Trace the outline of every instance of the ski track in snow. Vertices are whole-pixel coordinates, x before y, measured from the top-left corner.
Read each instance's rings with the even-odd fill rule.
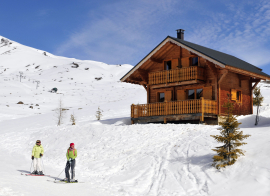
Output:
[[[63,154],[67,148],[61,145],[69,138],[78,135],[75,142],[78,149],[79,156],[77,162],[76,175],[82,177],[86,182],[90,182],[96,185],[102,182],[102,188],[109,191],[113,190],[117,192],[127,192],[131,195],[201,195],[207,195],[209,179],[202,168],[192,163],[193,153],[206,147],[209,149],[210,144],[206,142],[209,138],[203,138],[201,132],[208,131],[201,125],[185,125],[185,127],[171,124],[165,125],[133,125],[121,126],[88,124],[80,127],[80,131],[75,126],[47,128],[16,133],[6,133],[2,135],[5,150],[12,154],[21,151],[27,160],[33,144],[33,140],[43,133],[42,139],[45,150],[45,155],[43,159],[45,165],[52,165],[61,170],[65,161]],[[207,162],[205,169],[212,169]],[[50,142],[54,142],[54,149],[50,147]],[[198,138],[201,138],[202,144],[198,143]],[[22,149],[23,146],[27,147]]]

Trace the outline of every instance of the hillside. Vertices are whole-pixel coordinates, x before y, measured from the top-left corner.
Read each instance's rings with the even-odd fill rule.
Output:
[[[144,195],[155,196],[214,195],[225,196],[254,195],[266,196],[270,194],[270,168],[269,164],[270,134],[269,130],[270,122],[270,85],[266,83],[260,83],[265,100],[261,112],[261,118],[258,126],[254,126],[254,115],[240,116],[239,120],[243,123],[241,127],[245,134],[252,135],[245,141],[249,144],[243,147],[246,152],[246,156],[240,158],[236,164],[221,171],[217,171],[211,165],[214,153],[211,149],[219,145],[209,135],[218,134],[218,126],[183,124],[142,124],[130,125],[130,104],[146,103],[146,92],[143,87],[119,82],[119,79],[133,66],[129,65],[108,65],[104,63],[91,61],[85,61],[56,56],[45,51],[34,49],[4,38],[0,36],[0,85],[1,91],[0,114],[1,160],[0,181],[0,195],[52,195],[137,196]],[[76,167],[76,178],[83,183],[62,185],[53,183],[54,178],[64,178],[64,173],[60,174],[66,163],[65,151],[73,141],[78,151]],[[31,165],[31,151],[37,139],[41,140],[45,150],[43,161],[46,173],[51,177],[35,177],[20,175],[29,172]],[[66,117],[61,126],[56,126],[55,110],[59,104],[59,98],[63,101],[66,111]],[[97,121],[95,116],[98,106],[102,109],[103,116],[101,120]],[[71,114],[76,115],[77,123],[74,127],[69,120]],[[47,92],[55,87],[59,89],[57,93]],[[20,83],[19,72],[24,72]],[[38,89],[35,81],[40,81]],[[73,68],[75,62],[79,67]],[[20,100],[25,104],[17,104]]]

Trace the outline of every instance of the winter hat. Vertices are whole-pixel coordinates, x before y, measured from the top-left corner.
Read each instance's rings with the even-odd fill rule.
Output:
[[[70,147],[74,145],[74,143],[70,143]]]

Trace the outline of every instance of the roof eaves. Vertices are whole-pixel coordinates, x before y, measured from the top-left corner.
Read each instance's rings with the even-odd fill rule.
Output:
[[[161,47],[167,43],[166,40],[166,38],[167,40],[169,36],[168,36],[159,44],[149,53],[137,64],[127,73],[119,80],[123,82],[124,82],[125,79],[134,72],[147,60],[153,55],[155,51],[160,49]]]

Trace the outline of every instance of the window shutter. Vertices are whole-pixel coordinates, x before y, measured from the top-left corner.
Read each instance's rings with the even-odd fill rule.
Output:
[[[165,101],[168,102],[172,100],[172,91],[166,91],[165,94]]]
[[[210,87],[204,87],[203,90],[203,95],[204,99],[208,99],[212,100],[212,86],[208,86]]]
[[[237,98],[237,93],[236,89],[231,89],[231,100],[236,100]]]
[[[182,67],[189,67],[190,62],[189,57],[184,57],[186,58],[182,58],[181,61]]]
[[[186,100],[186,91],[184,90],[177,90],[177,100]]]
[[[172,61],[172,69],[177,69],[179,67],[176,67],[180,64],[179,63],[178,59],[172,59],[171,63]]]

